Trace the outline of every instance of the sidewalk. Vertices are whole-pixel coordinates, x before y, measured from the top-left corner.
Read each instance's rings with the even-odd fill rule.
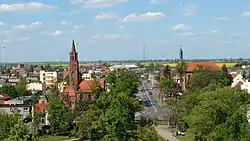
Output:
[[[155,128],[157,132],[162,138],[164,138],[165,140],[174,141],[179,141],[177,138],[172,135],[172,133],[171,133],[166,125],[159,125]]]

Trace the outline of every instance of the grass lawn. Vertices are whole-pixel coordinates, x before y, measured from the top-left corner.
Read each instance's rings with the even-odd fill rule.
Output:
[[[73,139],[68,137],[68,136],[47,136],[43,138],[42,141],[59,141]]]

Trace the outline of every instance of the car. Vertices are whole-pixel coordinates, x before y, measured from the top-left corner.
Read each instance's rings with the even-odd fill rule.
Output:
[[[149,92],[149,95],[152,95],[152,92]]]
[[[152,90],[153,88],[154,87],[149,88]]]

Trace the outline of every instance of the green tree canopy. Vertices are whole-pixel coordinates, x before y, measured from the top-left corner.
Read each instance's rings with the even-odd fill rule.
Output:
[[[249,124],[247,119],[246,110],[248,109],[245,104],[249,98],[249,94],[245,92],[236,89],[228,88],[220,88],[222,89],[217,89],[213,91],[202,92],[195,92],[191,94],[186,96],[182,101],[182,120],[186,121],[186,125],[188,133],[192,136],[195,141],[223,140],[227,140],[231,141],[235,140],[244,141],[250,140]]]
[[[139,86],[139,82],[136,77],[136,75],[127,71],[121,70],[119,71],[111,72],[108,76],[107,81],[113,86],[109,87],[110,92],[103,92],[99,90],[98,85],[94,86],[98,88],[91,88],[96,91],[93,93],[98,94],[94,98],[91,103],[83,104],[81,109],[86,109],[82,112],[82,116],[79,116],[76,121],[76,134],[82,138],[82,140],[88,140],[95,141],[93,140],[114,141],[118,140],[121,141],[135,140],[146,141],[150,141],[159,140],[155,130],[151,126],[151,124],[145,123],[143,124],[135,122],[135,112],[140,111],[142,107],[137,100],[132,97],[135,89]],[[147,137],[143,136],[147,132]]]
[[[5,114],[4,113],[0,113],[0,134],[1,132],[0,136],[0,140],[3,140],[7,138],[10,132],[12,126],[13,128],[18,122],[18,116]]]
[[[54,134],[63,134],[68,133],[73,121],[73,115],[70,110],[69,110],[65,107],[63,103],[58,96],[59,95],[53,95],[49,98],[48,111],[49,115],[48,119],[51,126],[51,132]]]
[[[0,89],[1,94],[2,93],[5,93],[9,95],[11,98],[15,98],[19,96],[17,91],[15,87],[11,85],[3,85]]]

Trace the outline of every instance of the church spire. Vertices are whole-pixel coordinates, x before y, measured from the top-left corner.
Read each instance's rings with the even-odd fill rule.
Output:
[[[183,62],[183,52],[182,45],[180,45],[179,57],[179,61],[182,62]]]
[[[75,41],[73,39],[72,44],[72,51],[70,52],[76,52]]]

